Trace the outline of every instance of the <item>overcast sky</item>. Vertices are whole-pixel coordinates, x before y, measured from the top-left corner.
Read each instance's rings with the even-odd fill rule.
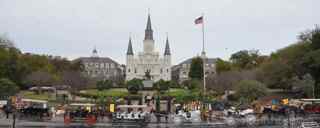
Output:
[[[16,46],[24,52],[28,52],[61,56],[72,59],[83,56],[91,56],[92,49],[96,46],[100,56],[107,56],[121,63],[125,63],[125,58],[130,32],[133,40],[133,49],[135,53],[142,51],[142,44],[147,18],[148,8],[150,8],[151,18],[156,48],[162,56],[164,49],[166,33],[169,32],[169,38],[172,55],[173,65],[200,53],[202,45],[202,39],[201,26],[194,25],[194,20],[204,12],[205,18],[205,37],[207,56],[212,57],[218,57],[226,59],[234,52],[245,49],[256,49],[260,50],[262,54],[269,54],[273,51],[293,43],[297,41],[296,37],[301,32],[314,27],[314,25],[320,23],[320,0],[0,0],[0,34],[6,36],[15,42]]]

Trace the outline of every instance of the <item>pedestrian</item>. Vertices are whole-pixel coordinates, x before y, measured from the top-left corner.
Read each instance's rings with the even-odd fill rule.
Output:
[[[10,118],[9,117],[10,109],[10,107],[6,105],[3,107],[6,115],[6,119]]]
[[[13,128],[15,128],[16,122],[16,113],[14,109],[13,116],[13,125],[12,123]]]
[[[168,122],[168,115],[166,115],[165,118],[166,122]]]

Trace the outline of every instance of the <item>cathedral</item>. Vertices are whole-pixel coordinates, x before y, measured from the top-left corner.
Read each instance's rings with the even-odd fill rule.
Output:
[[[169,45],[168,36],[165,43],[165,49],[162,57],[154,48],[155,42],[153,38],[153,32],[151,24],[150,14],[148,14],[147,24],[146,27],[145,32],[145,36],[143,42],[143,51],[135,55],[133,51],[131,37],[129,38],[129,42],[127,51],[126,62],[126,80],[130,80],[135,78],[142,79],[149,79],[153,81],[157,81],[162,79],[165,80],[171,80],[171,54]]]

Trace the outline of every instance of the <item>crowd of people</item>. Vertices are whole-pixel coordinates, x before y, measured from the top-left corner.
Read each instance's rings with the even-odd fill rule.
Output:
[[[103,119],[107,116],[112,116],[110,115],[106,112],[107,111],[101,108],[92,108],[88,109],[85,107],[77,107],[79,108],[71,109],[67,109],[64,115],[64,118],[70,118],[70,119],[75,121],[76,120],[81,120],[85,119],[89,117],[93,117],[97,120],[105,120]]]

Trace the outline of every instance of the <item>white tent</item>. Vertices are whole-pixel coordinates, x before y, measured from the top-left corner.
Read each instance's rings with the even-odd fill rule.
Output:
[[[145,108],[148,106],[146,105],[117,105],[117,108]]]

